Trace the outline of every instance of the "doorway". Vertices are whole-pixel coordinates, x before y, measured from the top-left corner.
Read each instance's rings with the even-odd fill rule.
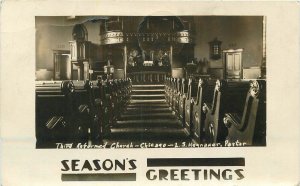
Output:
[[[71,80],[72,78],[72,65],[71,60],[70,51],[66,50],[54,50],[53,53],[54,74],[54,80]]]
[[[232,49],[230,50],[225,50],[223,51],[224,55],[224,59],[225,71],[225,79],[241,79],[242,77],[242,53],[243,49],[238,49],[234,50]]]

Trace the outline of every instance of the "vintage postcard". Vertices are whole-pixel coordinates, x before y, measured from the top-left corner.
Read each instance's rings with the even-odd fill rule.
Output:
[[[244,2],[154,1],[4,1],[1,5],[1,62],[0,66],[1,136],[1,185],[8,185],[155,185],[295,185],[300,184],[299,119],[299,58],[299,4],[295,2]]]

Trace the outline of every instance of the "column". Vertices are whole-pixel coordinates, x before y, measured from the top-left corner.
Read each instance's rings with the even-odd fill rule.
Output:
[[[171,43],[170,48],[170,56],[169,57],[170,61],[171,73],[171,78],[173,74],[172,74],[173,60],[173,47]]]
[[[83,63],[83,80],[85,80],[89,79],[89,63],[90,62],[86,61],[84,62]]]
[[[76,80],[83,80],[84,76],[83,77],[84,72],[83,74],[84,70],[84,68],[83,63],[79,62],[75,62],[75,65],[79,68],[77,69],[78,79]]]
[[[124,45],[124,77],[126,80],[127,68],[127,47],[128,46]]]

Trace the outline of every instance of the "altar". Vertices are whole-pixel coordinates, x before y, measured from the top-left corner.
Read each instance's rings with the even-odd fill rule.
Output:
[[[104,58],[106,60],[110,60],[112,65],[121,72],[123,73],[125,78],[130,78],[134,84],[160,84],[164,82],[166,77],[173,75],[172,70],[180,68],[182,70],[186,62],[193,58],[194,44],[194,39],[190,31],[190,24],[193,19],[189,17],[165,16],[147,16],[137,18],[138,21],[133,23],[131,18],[127,17],[111,17],[105,20],[102,20],[100,24],[101,42],[100,42],[106,52]],[[127,22],[131,24],[131,27],[127,26]]]

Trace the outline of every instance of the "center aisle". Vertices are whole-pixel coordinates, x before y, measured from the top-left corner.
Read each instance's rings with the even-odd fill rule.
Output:
[[[188,143],[192,141],[184,130],[181,123],[174,114],[166,102],[164,92],[164,84],[154,85],[133,85],[131,99],[125,110],[121,115],[114,126],[112,126],[110,136],[103,140],[109,146],[114,143],[120,145],[132,145],[129,147],[137,148],[144,147],[145,143],[154,145],[165,144],[169,147],[174,147],[175,143],[180,144],[184,142]]]

